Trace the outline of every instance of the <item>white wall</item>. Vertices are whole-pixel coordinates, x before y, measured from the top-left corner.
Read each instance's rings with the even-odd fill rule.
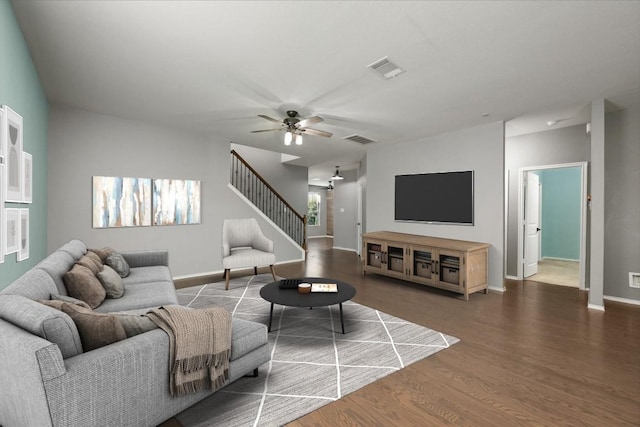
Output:
[[[489,288],[503,290],[504,258],[503,220],[504,215],[504,122],[497,122],[427,138],[416,142],[373,147],[367,152],[367,195],[366,199],[367,231],[392,231],[463,240],[482,242],[490,244],[489,255]],[[406,174],[464,170],[474,170],[474,226],[465,226],[399,222],[394,221],[394,176],[400,174]],[[427,195],[429,190],[425,189],[423,193],[417,194]]]
[[[170,267],[175,278],[221,271],[221,231],[223,218],[256,217],[266,235],[274,241],[278,263],[302,259],[302,252],[243,201],[229,187],[230,143],[223,140],[211,140],[195,134],[65,107],[51,107],[48,135],[48,252],[52,251],[70,239],[77,238],[84,240],[89,247],[110,246],[120,251],[161,248],[169,250]],[[202,197],[201,224],[191,225],[98,229],[92,229],[92,176],[110,176],[192,179],[201,181]]]

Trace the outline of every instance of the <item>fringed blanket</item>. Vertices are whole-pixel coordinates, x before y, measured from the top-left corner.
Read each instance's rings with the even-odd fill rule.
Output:
[[[228,378],[229,361],[231,353],[231,317],[229,312],[221,307],[215,307],[204,309],[191,309],[177,305],[160,307],[149,311],[146,315],[156,324],[168,334],[170,341],[170,391],[172,396],[178,396],[199,391],[209,387],[214,391],[223,386]]]

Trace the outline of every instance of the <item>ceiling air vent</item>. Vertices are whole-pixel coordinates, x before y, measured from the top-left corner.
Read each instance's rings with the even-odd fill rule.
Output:
[[[405,71],[392,62],[388,57],[385,57],[367,66],[381,75],[384,79],[389,79],[397,76]]]
[[[344,139],[348,140],[362,144],[366,144],[371,143],[376,141],[370,139],[356,134],[344,137]]]

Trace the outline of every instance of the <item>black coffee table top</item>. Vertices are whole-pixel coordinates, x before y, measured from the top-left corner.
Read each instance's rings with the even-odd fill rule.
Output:
[[[298,279],[303,282],[312,283],[337,283],[338,292],[311,292],[306,294],[302,294],[298,292],[297,288],[289,289],[281,289],[279,286],[280,281],[271,282],[260,289],[260,296],[267,301],[273,303],[281,305],[297,307],[313,307],[326,306],[340,304],[351,299],[355,296],[356,292],[355,288],[348,284],[339,280],[324,278],[312,278],[307,277]]]

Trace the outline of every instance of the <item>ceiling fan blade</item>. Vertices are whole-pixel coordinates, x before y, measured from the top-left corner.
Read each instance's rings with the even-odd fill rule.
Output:
[[[304,119],[299,121],[296,125],[298,128],[302,128],[324,121],[321,117],[315,116],[313,117],[306,118]]]
[[[333,134],[330,132],[323,131],[321,130],[306,128],[302,129],[298,129],[302,132],[312,135],[326,137],[331,137]]]
[[[282,120],[275,119],[265,115],[259,115],[257,116],[267,120],[280,124],[284,123],[282,121]]]
[[[277,128],[279,129],[271,129],[257,130],[249,131],[252,133],[271,132],[269,131],[280,131],[281,129]]]

